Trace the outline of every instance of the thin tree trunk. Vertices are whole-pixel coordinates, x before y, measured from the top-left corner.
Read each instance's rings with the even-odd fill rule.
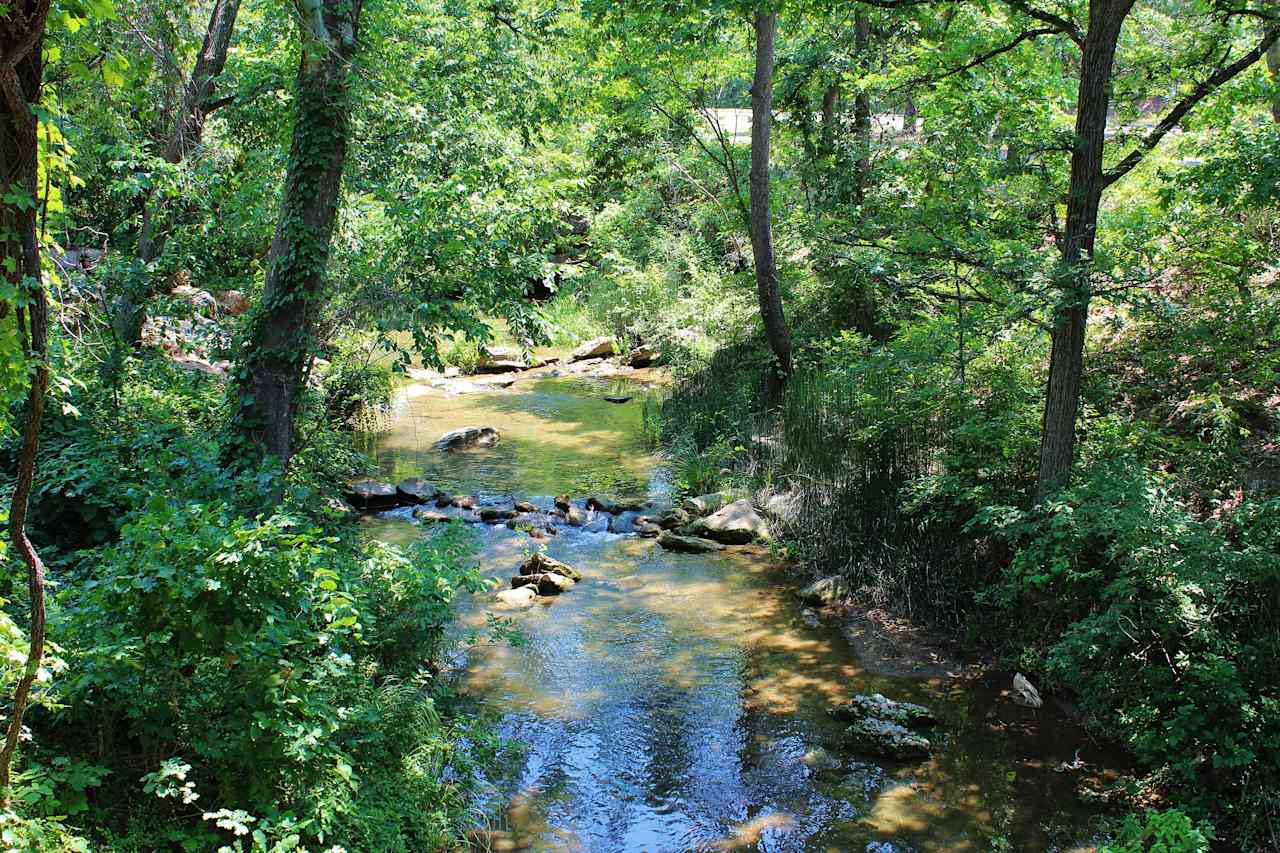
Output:
[[[314,345],[314,315],[320,301],[340,191],[348,133],[350,62],[355,53],[361,0],[302,0],[304,51],[297,81],[296,114],[279,224],[268,256],[268,275],[262,299],[241,354],[242,369],[238,397],[239,429],[260,456],[276,457],[287,471],[293,447],[294,423],[299,404],[303,375]]]
[[[192,74],[185,89],[163,156],[168,163],[180,164],[201,142],[209,102],[214,92],[217,78],[223,71],[241,0],[215,0],[206,34]],[[149,280],[140,299],[127,292],[116,301],[113,317],[113,327],[121,343],[135,347],[140,344],[147,300],[156,294],[155,280]],[[159,200],[154,195],[145,202],[142,228],[135,256],[146,266],[159,257],[172,228],[172,218],[163,216],[159,209]]]
[[[777,12],[756,11],[754,18],[756,45],[754,78],[751,92],[752,114],[752,134],[750,180],[750,227],[759,304],[767,341],[774,355],[774,363],[767,384],[772,401],[780,399],[782,390],[792,371],[792,347],[779,290],[778,276],[771,229],[770,162],[771,115],[774,65],[774,50],[777,22]]]
[[[1266,53],[1266,63],[1273,87],[1280,86],[1280,41],[1276,41],[1271,44]],[[1273,94],[1270,109],[1271,115],[1274,122],[1280,122],[1280,89]]]
[[[1103,157],[1112,72],[1121,27],[1133,4],[1133,0],[1091,0],[1088,31],[1084,37],[1065,230],[1062,238],[1059,280],[1060,299],[1055,311],[1042,433],[1037,494],[1041,498],[1065,483],[1074,460],[1075,432],[1083,374],[1084,345],[1090,295],[1091,266],[1101,197],[1104,186]]]
[[[26,399],[15,486],[10,508],[9,531],[15,551],[27,566],[30,607],[29,647],[25,667],[17,685],[0,758],[0,806],[10,807],[12,765],[30,696],[43,656],[45,641],[44,565],[26,534],[25,525],[29,499],[34,481],[38,444],[48,381],[47,346],[48,325],[47,300],[41,275],[39,249],[36,234],[36,208],[38,171],[37,120],[31,108],[39,99],[42,82],[42,52],[44,31],[50,5],[48,0],[25,0],[10,4],[0,41],[0,124],[0,178],[6,187],[19,189],[26,197],[24,204],[0,203],[0,219],[8,236],[3,245],[3,257],[13,265],[5,274],[16,291],[27,295],[27,305],[0,303],[0,320],[11,312],[32,370]]]
[[[870,104],[864,85],[860,82],[854,104],[854,130],[858,156],[855,166],[854,200],[860,206],[864,203],[869,181],[871,162],[870,158],[872,127],[872,118]],[[855,51],[860,74],[865,77],[869,68],[870,26],[869,17],[865,8],[859,5],[855,12]]]

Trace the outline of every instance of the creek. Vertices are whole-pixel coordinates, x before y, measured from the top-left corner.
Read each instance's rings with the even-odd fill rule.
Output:
[[[669,553],[649,539],[563,526],[544,548],[586,576],[573,590],[509,615],[527,642],[468,647],[458,673],[460,689],[501,714],[501,734],[520,745],[520,757],[497,784],[486,834],[488,849],[614,851],[754,850],[767,851],[1088,851],[1099,806],[1083,801],[1075,791],[1083,773],[1098,782],[1114,775],[1115,759],[1050,704],[1036,711],[1011,703],[1006,678],[908,678],[877,674],[859,659],[837,620],[817,621],[794,597],[795,580],[760,546],[707,555]],[[554,494],[601,495],[670,502],[669,468],[650,451],[642,430],[643,401],[658,390],[622,380],[529,377],[505,389],[454,395],[416,385],[405,389],[387,428],[370,439],[386,478],[425,477],[453,494],[474,494],[483,501],[526,499],[548,507]],[[932,757],[922,761],[890,761],[844,752],[838,745],[843,726],[826,709],[858,693],[876,693],[929,705],[942,720]],[[503,526],[476,525],[482,569],[505,588],[523,558],[543,544]],[[466,425],[495,426],[503,435],[495,446],[451,452],[431,448],[439,434]],[[399,542],[421,534],[404,509],[366,520],[370,535]],[[462,605],[459,630],[483,629],[493,600],[480,594]],[[604,401],[607,395],[631,396],[624,405]]]

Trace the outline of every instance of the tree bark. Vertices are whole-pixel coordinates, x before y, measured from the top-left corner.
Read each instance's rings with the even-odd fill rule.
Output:
[[[860,207],[864,203],[869,181],[871,162],[870,158],[872,127],[872,118],[870,104],[864,85],[860,82],[854,103],[854,133],[859,155],[855,165],[854,200]],[[869,17],[865,8],[859,4],[855,12],[855,49],[858,67],[861,75],[865,76],[869,68],[870,26]]]
[[[750,225],[758,298],[766,339],[774,357],[774,364],[767,379],[767,388],[772,401],[777,402],[792,371],[792,346],[781,299],[771,226],[770,171],[770,154],[775,41],[777,24],[777,12],[757,11],[753,17],[756,37],[755,68],[751,92],[752,114],[752,133],[750,179]]]
[[[1121,27],[1135,0],[1091,0],[1088,30],[1084,38],[1077,101],[1077,115],[1068,194],[1066,223],[1060,248],[1059,302],[1055,309],[1042,433],[1037,494],[1041,499],[1065,482],[1074,460],[1075,432],[1083,374],[1083,357],[1090,293],[1091,266],[1101,197],[1104,186],[1103,159],[1113,66]]]
[[[36,225],[38,167],[37,120],[31,108],[39,99],[42,83],[42,50],[45,26],[49,12],[50,0],[23,0],[11,4],[0,32],[0,93],[0,178],[5,186],[19,191],[26,199],[15,204],[10,193],[0,205],[0,221],[7,236],[3,243],[4,272],[17,293],[26,294],[26,305],[0,303],[0,321],[12,314],[32,372],[25,402],[15,485],[10,507],[9,532],[14,549],[27,567],[30,606],[29,648],[23,672],[16,688],[4,742],[0,750],[0,806],[10,807],[12,761],[19,742],[24,716],[43,656],[45,638],[44,566],[26,533],[25,522],[36,469],[36,456],[48,382],[47,343],[48,328],[47,299],[42,279]]]
[[[241,0],[215,0],[206,34],[192,74],[187,85],[162,157],[170,164],[180,164],[200,144],[210,101],[215,89],[217,79],[224,69],[231,39]],[[140,345],[147,300],[156,294],[155,280],[150,280],[141,295],[125,293],[117,300],[113,315],[113,327],[121,343],[135,347]],[[149,265],[159,257],[172,228],[172,220],[161,215],[157,198],[153,195],[145,203],[141,230],[136,255],[143,265]]]
[[[1276,41],[1271,44],[1266,53],[1266,63],[1271,81],[1273,86],[1280,86],[1280,41]],[[1280,91],[1276,91],[1271,98],[1270,112],[1274,122],[1280,122]]]
[[[293,449],[294,423],[298,409],[304,372],[314,346],[314,315],[320,301],[338,203],[346,149],[350,109],[349,82],[351,60],[356,50],[361,0],[302,0],[304,50],[297,81],[296,116],[278,226],[268,257],[268,272],[264,292],[242,351],[238,399],[239,430],[259,456],[277,458],[287,472]]]

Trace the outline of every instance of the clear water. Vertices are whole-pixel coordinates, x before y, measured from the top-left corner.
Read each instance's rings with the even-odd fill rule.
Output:
[[[778,568],[761,548],[707,556],[666,553],[649,539],[567,530],[547,543],[548,553],[577,567],[587,578],[568,593],[512,616],[527,638],[525,646],[485,646],[469,650],[461,687],[503,714],[502,732],[524,748],[501,786],[479,849],[614,851],[758,850],[763,851],[1026,851],[1090,849],[1093,810],[1074,794],[1080,772],[1056,772],[1055,765],[1080,757],[1093,777],[1106,777],[1114,761],[1053,709],[1034,711],[1013,705],[999,688],[964,679],[915,680],[868,674],[838,629],[806,620]],[[665,473],[641,436],[641,399],[651,391],[614,382],[546,379],[522,381],[506,390],[452,397],[409,388],[386,431],[373,437],[378,459],[389,477],[425,476],[452,493],[543,498],[560,493],[665,496]],[[840,726],[825,713],[830,704],[871,691],[928,704],[943,718],[941,748],[926,762],[885,762],[840,751]],[[502,587],[537,542],[502,527],[480,527],[482,566]],[[430,445],[442,432],[464,425],[497,426],[504,435],[498,446],[462,452],[436,452]],[[399,541],[419,534],[406,520],[371,519],[370,534]],[[480,597],[463,607],[463,625],[482,628],[491,602]],[[602,399],[620,391],[635,397],[621,406]]]

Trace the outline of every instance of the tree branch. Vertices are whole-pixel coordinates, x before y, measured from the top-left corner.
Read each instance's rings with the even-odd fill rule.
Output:
[[[1111,169],[1103,173],[1102,187],[1106,188],[1117,181],[1138,165],[1146,154],[1151,150],[1172,130],[1179,125],[1183,118],[1201,101],[1215,90],[1257,62],[1280,37],[1280,28],[1271,28],[1253,49],[1229,65],[1219,67],[1210,77],[1200,83],[1182,100],[1150,131],[1142,138],[1137,147]]]

